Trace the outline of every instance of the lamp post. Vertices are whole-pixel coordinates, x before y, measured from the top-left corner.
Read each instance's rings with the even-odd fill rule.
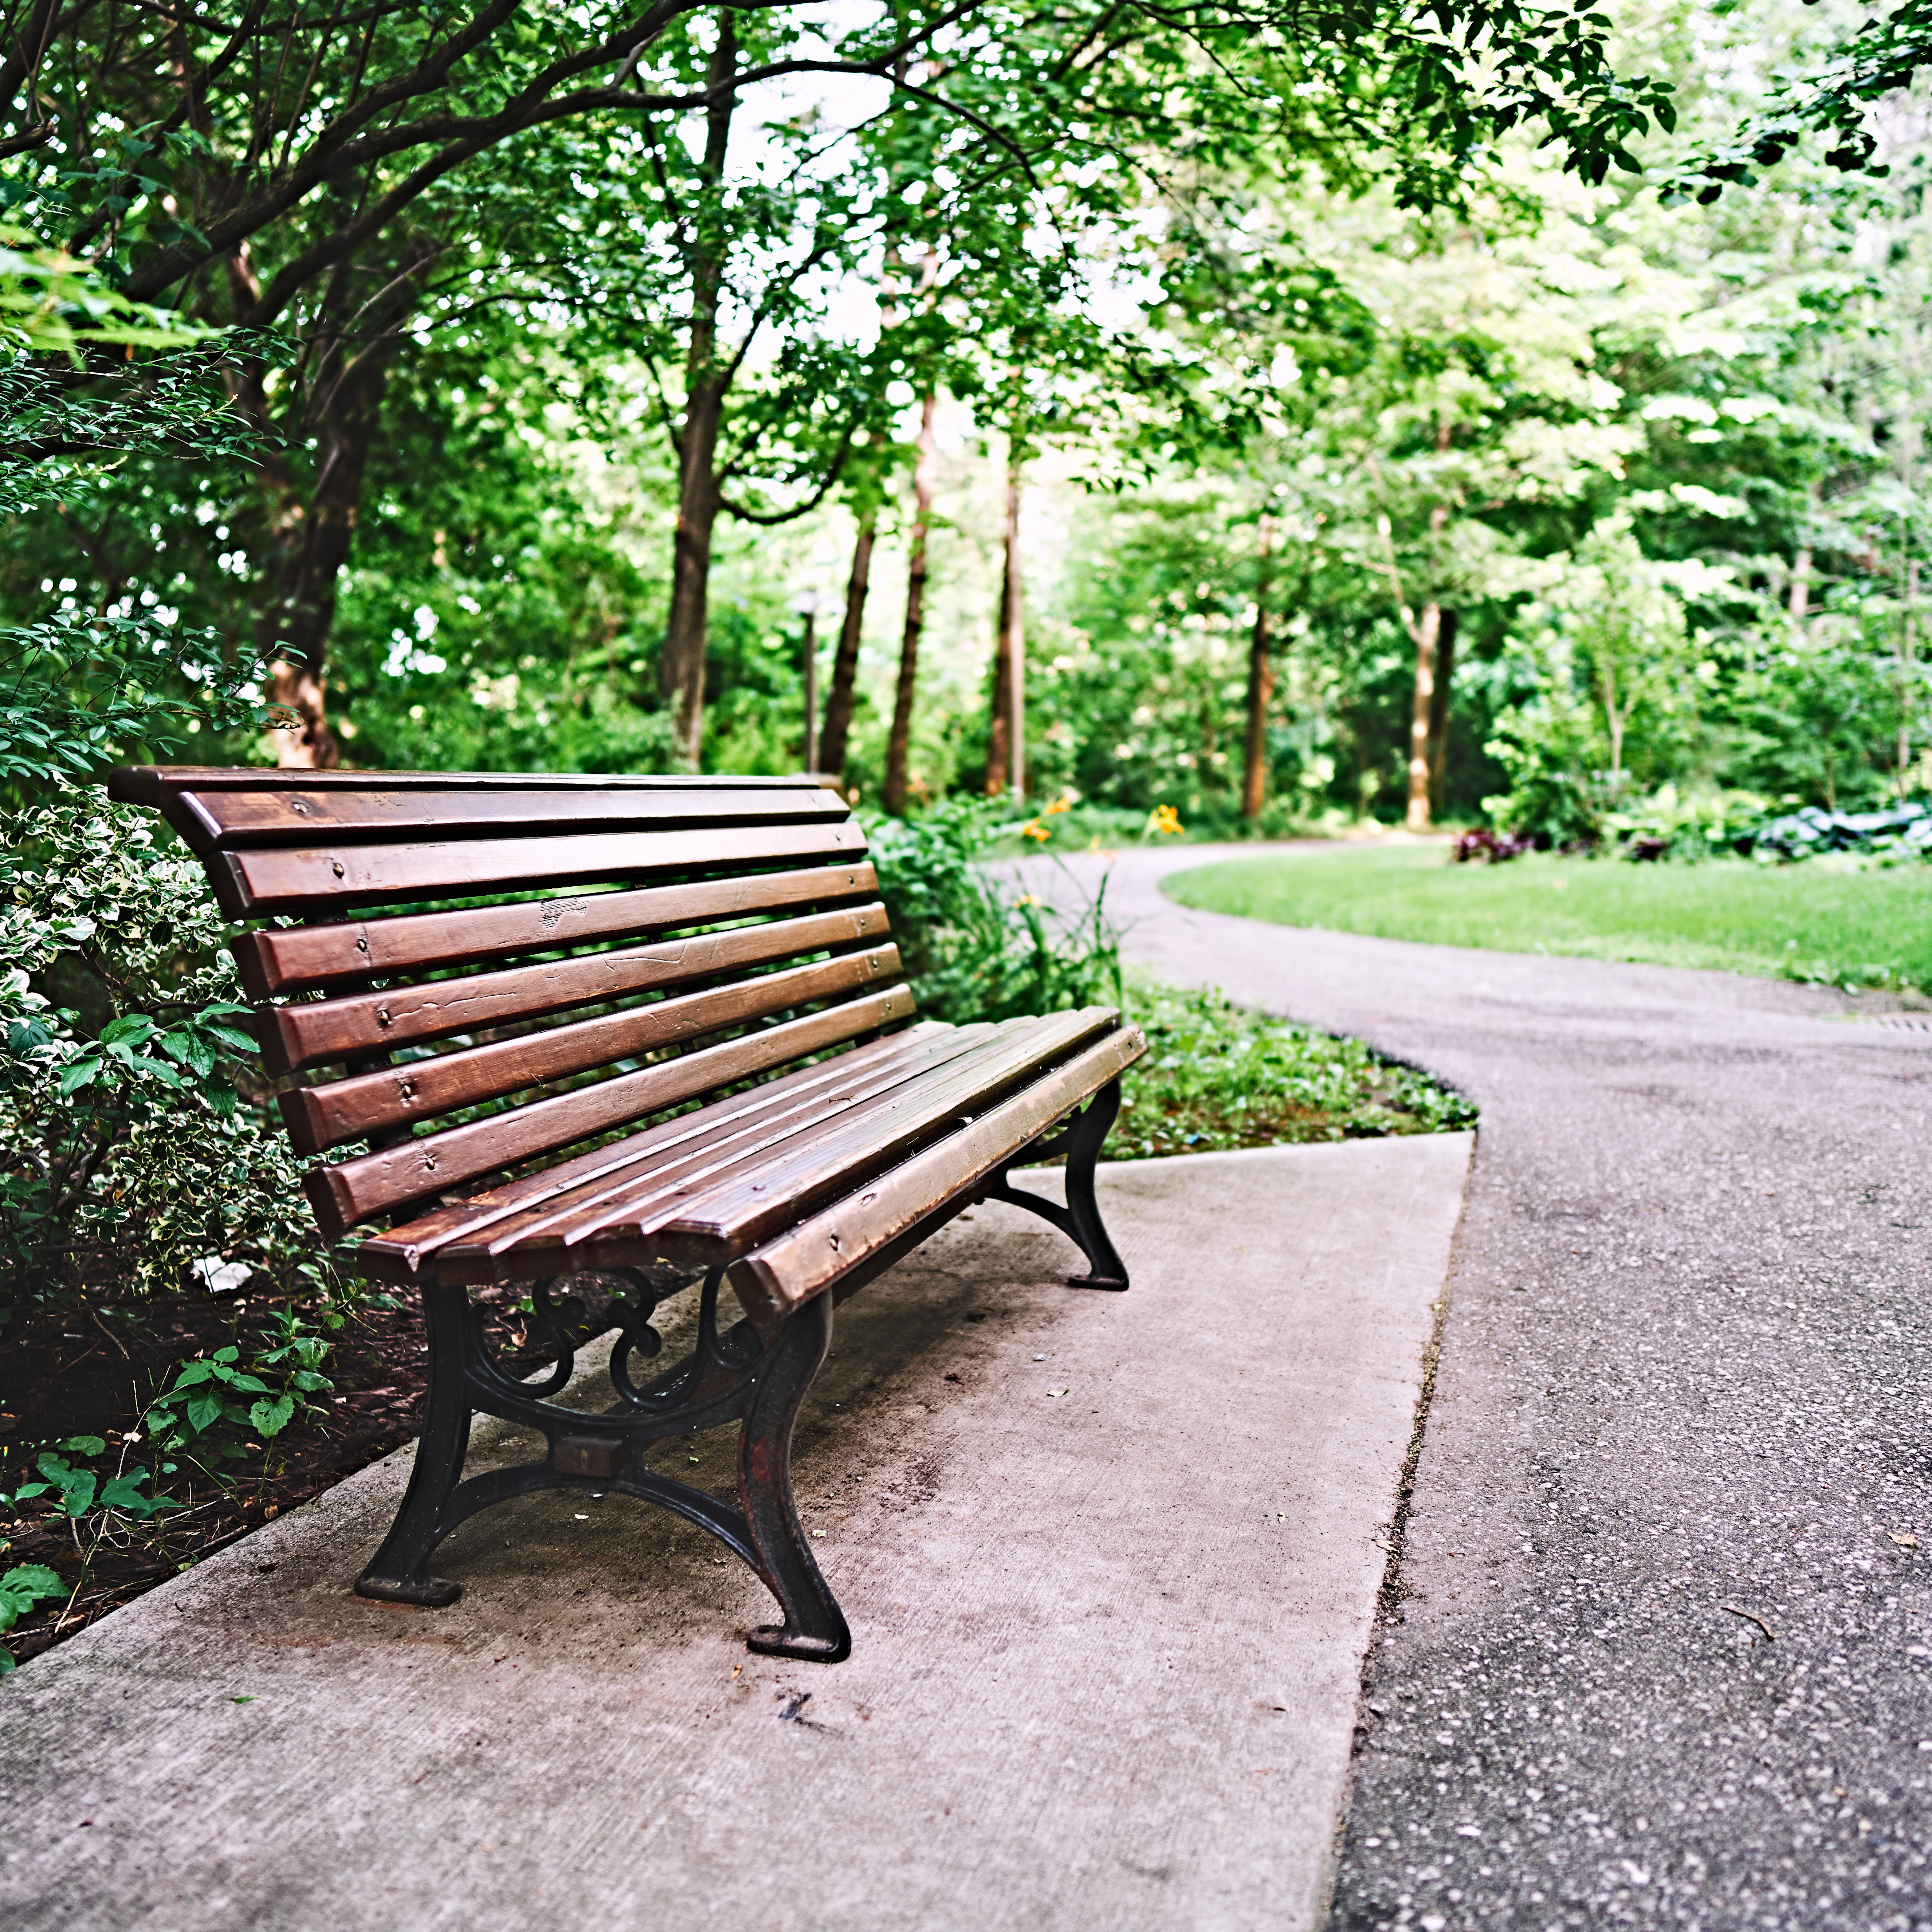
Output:
[[[818,764],[818,717],[815,619],[824,601],[818,590],[807,590],[796,598],[794,608],[804,621],[804,770],[807,774],[815,773]]]

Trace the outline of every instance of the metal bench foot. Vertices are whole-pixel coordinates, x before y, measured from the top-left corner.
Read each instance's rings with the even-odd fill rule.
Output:
[[[463,1594],[461,1584],[430,1576],[416,1580],[385,1578],[368,1572],[358,1580],[354,1587],[356,1594],[370,1600],[438,1608],[454,1603]]]

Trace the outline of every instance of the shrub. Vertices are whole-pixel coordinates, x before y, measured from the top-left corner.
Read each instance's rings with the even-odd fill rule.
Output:
[[[181,848],[161,846],[148,814],[64,784],[38,810],[0,820],[0,952],[11,963],[0,988],[0,1320],[112,1291],[178,1288],[226,1260],[271,1274],[284,1289],[329,1282],[327,1259],[316,1256],[298,1165],[266,1115],[266,1094],[242,1095],[254,1079],[254,1047],[224,939],[224,924],[200,865]]]
[[[1798,860],[1832,853],[1855,852],[1899,863],[1932,856],[1932,800],[1920,800],[1888,809],[1858,813],[1828,812],[1812,806],[1764,824],[1756,831],[1754,842],[1756,855],[1762,859]]]
[[[993,1020],[1096,1004],[1121,1004],[1118,932],[1105,913],[1105,886],[1090,898],[1074,886],[1078,908],[1070,912],[1023,890],[1010,873],[980,864],[981,856],[1016,830],[984,801],[955,798],[911,820],[878,819],[867,830],[893,931],[920,1008],[927,1016],[957,1023]]]

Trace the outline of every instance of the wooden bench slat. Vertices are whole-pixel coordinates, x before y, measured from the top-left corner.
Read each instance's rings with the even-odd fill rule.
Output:
[[[771,776],[658,774],[614,775],[561,772],[463,772],[340,769],[304,771],[295,778],[287,770],[268,767],[201,767],[184,765],[117,767],[108,774],[107,793],[112,798],[159,810],[183,790],[274,790],[297,783],[305,790],[399,791],[415,790],[526,790],[754,789],[773,792],[824,790],[823,778],[807,773]]]
[[[317,1002],[271,1007],[258,1016],[257,1030],[272,1075],[355,1059],[416,1044],[622,999],[683,982],[882,938],[887,928],[884,906],[876,903],[848,910],[670,939],[643,946],[586,953],[520,968],[428,980]]]
[[[450,1128],[310,1172],[304,1186],[326,1235],[334,1240],[362,1221],[491,1172],[498,1172],[812,1053],[913,1017],[913,1000],[902,985],[865,995],[814,1014],[464,1126]]]
[[[1138,1028],[1124,1025],[962,1130],[879,1177],[862,1191],[808,1218],[731,1265],[728,1277],[747,1312],[755,1318],[776,1318],[823,1292],[862,1262],[982,1180],[1042,1133],[1055,1120],[1114,1078],[1146,1049]]]
[[[279,1098],[296,1150],[308,1154],[552,1082],[802,1005],[847,994],[898,973],[897,949],[889,943],[881,947],[756,977],[494,1042],[416,1060],[321,1085],[290,1090]]]
[[[639,936],[656,931],[778,911],[876,893],[878,878],[871,864],[862,862],[709,880],[686,884],[529,899],[507,904],[253,931],[240,935],[231,944],[248,997],[260,1004],[291,992],[321,988],[340,980],[420,970]]]
[[[442,1274],[480,1261],[490,1278],[524,1276],[534,1272],[575,1271],[582,1263],[568,1249],[588,1227],[631,1216],[644,1204],[668,1200],[702,1182],[771,1158],[771,1150],[801,1136],[815,1134],[874,1095],[922,1078],[938,1064],[970,1053],[993,1028],[983,1024],[968,1028],[938,1028],[914,1039],[912,1051],[851,1067],[846,1077],[789,1097],[782,1106],[735,1112],[732,1101],[718,1102],[690,1118],[692,1130],[620,1171],[584,1184],[443,1245],[436,1260]]]
[[[722,872],[734,866],[839,856],[856,860],[864,851],[863,832],[848,820],[844,822],[530,838],[214,852],[206,861],[221,907],[236,920],[280,913],[326,911],[372,901],[466,896],[534,886],[632,879],[652,873],[684,871]]]
[[[842,1120],[837,1128],[764,1168],[682,1204],[674,1213],[642,1219],[634,1232],[656,1240],[668,1258],[712,1264],[733,1258],[820,1206],[839,1189],[855,1187],[947,1130],[948,1125],[976,1115],[1004,1099],[1014,1082],[1028,1078],[1118,1024],[1115,1009],[1091,1008],[1048,1016],[1001,1036],[998,1051],[974,1059],[959,1075],[874,1103]]]
[[[922,1022],[897,1034],[865,1043],[598,1149],[442,1205],[366,1241],[358,1252],[366,1256],[388,1253],[406,1260],[412,1270],[424,1260],[456,1244],[491,1238],[503,1226],[542,1215],[558,1201],[626,1185],[635,1172],[662,1160],[674,1159],[686,1144],[747,1128],[812,1102],[815,1097],[913,1058],[934,1040],[958,1031],[936,1022]]]
[[[909,1096],[939,1081],[964,1078],[974,1064],[998,1051],[1016,1022],[1001,1028],[986,1023],[948,1029],[922,1043],[920,1052],[887,1065],[857,1070],[854,1078],[818,1095],[802,1106],[749,1122],[742,1130],[625,1174],[610,1184],[577,1191],[512,1226],[490,1229],[486,1246],[492,1256],[535,1245],[571,1249],[620,1227],[627,1235],[649,1234],[693,1198],[766,1171],[798,1146],[856,1117],[857,1112],[886,1096]],[[581,1262],[566,1259],[560,1265],[574,1269]]]
[[[498,837],[521,832],[668,829],[759,822],[844,820],[850,814],[845,801],[831,790],[771,790],[746,786],[538,788],[316,788],[287,780],[277,788],[183,788],[173,793],[167,816],[190,848],[202,856],[218,849],[343,841],[394,843],[404,838]]]

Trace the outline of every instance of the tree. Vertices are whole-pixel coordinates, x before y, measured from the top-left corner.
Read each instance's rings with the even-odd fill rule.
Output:
[[[1010,788],[1016,802],[1024,793],[1024,654],[1023,562],[1019,531],[1023,470],[1027,452],[1016,426],[1009,431],[1004,518],[1001,532],[1002,569],[995,650],[992,662],[990,721],[984,788],[987,796],[997,796]]]
[[[1253,622],[1250,645],[1242,794],[1242,816],[1252,824],[1259,821],[1265,797],[1267,770],[1266,747],[1267,718],[1276,680],[1270,654],[1270,595],[1272,591],[1274,520],[1265,512],[1258,520],[1258,565]]]
[[[904,814],[908,789],[908,762],[923,622],[932,502],[936,395],[928,390],[922,404],[914,472],[914,517],[910,533],[906,598],[882,797],[884,809],[896,816]]]
[[[507,277],[544,255],[508,204],[520,169],[528,209],[553,214],[636,146],[676,161],[679,123],[700,120],[715,172],[736,102],[750,88],[805,75],[873,76],[930,111],[964,140],[948,164],[955,178],[1103,202],[1108,170],[1144,164],[1180,120],[1184,145],[1291,143],[1364,172],[1384,152],[1418,205],[1452,191],[1496,130],[1541,117],[1580,171],[1597,178],[1652,118],[1669,118],[1668,88],[1614,71],[1603,16],[1468,0],[1412,19],[1352,0],[1316,18],[1210,6],[1180,21],[1084,2],[1072,17],[1016,20],[985,0],[874,11],[827,39],[806,10],[770,4],[717,11],[691,0],[596,4],[538,26],[518,0],[478,0],[428,20],[399,0],[379,0],[356,14],[270,16],[250,0],[224,0],[192,17],[29,0],[0,32],[0,155],[13,157],[10,194],[26,220],[112,268],[128,296],[296,338],[303,352],[288,383],[243,372],[237,393],[288,446],[290,460],[268,478],[274,578],[261,601],[264,639],[288,646],[280,682],[307,708],[302,757],[333,755],[322,704],[332,591],[391,372],[418,322],[470,286],[470,276]],[[707,346],[707,260],[717,267],[715,191],[702,218],[642,238],[688,267],[698,296],[683,367],[693,415],[681,582],[664,654],[692,752],[703,698],[698,600],[711,500],[704,458],[722,363]]]

